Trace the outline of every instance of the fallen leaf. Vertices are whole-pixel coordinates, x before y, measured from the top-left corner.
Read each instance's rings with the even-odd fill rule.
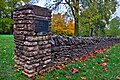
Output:
[[[56,66],[57,69],[62,69],[62,66]]]
[[[66,66],[64,65],[63,64],[61,68],[63,69],[66,69]]]
[[[75,61],[79,61],[79,58],[74,58]]]
[[[67,76],[65,77],[69,80],[71,79],[71,76]]]
[[[42,75],[40,75],[40,77],[41,79],[46,78]]]
[[[107,58],[105,61],[106,62],[108,62]]]
[[[92,53],[93,54],[89,54],[90,57],[94,57],[96,55]]]
[[[72,64],[74,61],[75,60],[71,60],[70,63]]]
[[[102,60],[105,60],[106,59],[103,55],[102,58]]]
[[[80,61],[85,61],[87,57],[88,58],[90,56],[84,56],[80,58]]]
[[[93,53],[95,54],[99,53],[99,50],[95,50]]]
[[[103,64],[102,62],[102,66],[106,66],[108,64],[104,62]]]
[[[86,77],[81,77],[82,80],[87,80]]]
[[[94,79],[98,78],[96,77],[98,76],[94,76]]]
[[[64,65],[60,66],[56,66],[56,69],[66,69],[66,66]]]
[[[103,71],[107,71],[107,68],[103,68]]]
[[[117,68],[114,68],[114,70],[117,70]]]
[[[79,70],[75,68],[72,69],[72,74],[74,74],[78,72],[79,72]]]
[[[116,79],[120,80],[120,77],[118,76],[116,76]]]
[[[95,70],[96,70],[95,67],[91,67]]]

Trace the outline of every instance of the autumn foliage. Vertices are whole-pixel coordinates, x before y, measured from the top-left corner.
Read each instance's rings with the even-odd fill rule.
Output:
[[[52,21],[52,33],[59,35],[71,35],[69,36],[74,35],[74,25],[73,20],[66,21],[65,16],[59,13],[57,14],[53,14]]]

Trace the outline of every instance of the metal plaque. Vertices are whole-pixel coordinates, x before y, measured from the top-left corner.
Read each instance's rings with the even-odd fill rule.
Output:
[[[38,34],[48,34],[48,28],[49,24],[48,20],[47,20],[40,18],[36,17],[35,20],[35,32]]]

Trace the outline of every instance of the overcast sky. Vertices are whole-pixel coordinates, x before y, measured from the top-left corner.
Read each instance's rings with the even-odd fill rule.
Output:
[[[47,0],[39,0],[39,1],[36,5],[43,7],[45,7],[46,1]],[[117,8],[117,10],[113,16],[119,16],[120,18],[120,6]],[[61,9],[63,10],[59,10],[58,12],[60,12],[65,9]],[[120,0],[118,0],[119,4],[120,4]]]

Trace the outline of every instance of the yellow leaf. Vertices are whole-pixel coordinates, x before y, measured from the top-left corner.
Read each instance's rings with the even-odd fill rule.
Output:
[[[87,80],[86,77],[81,77],[82,80]]]

